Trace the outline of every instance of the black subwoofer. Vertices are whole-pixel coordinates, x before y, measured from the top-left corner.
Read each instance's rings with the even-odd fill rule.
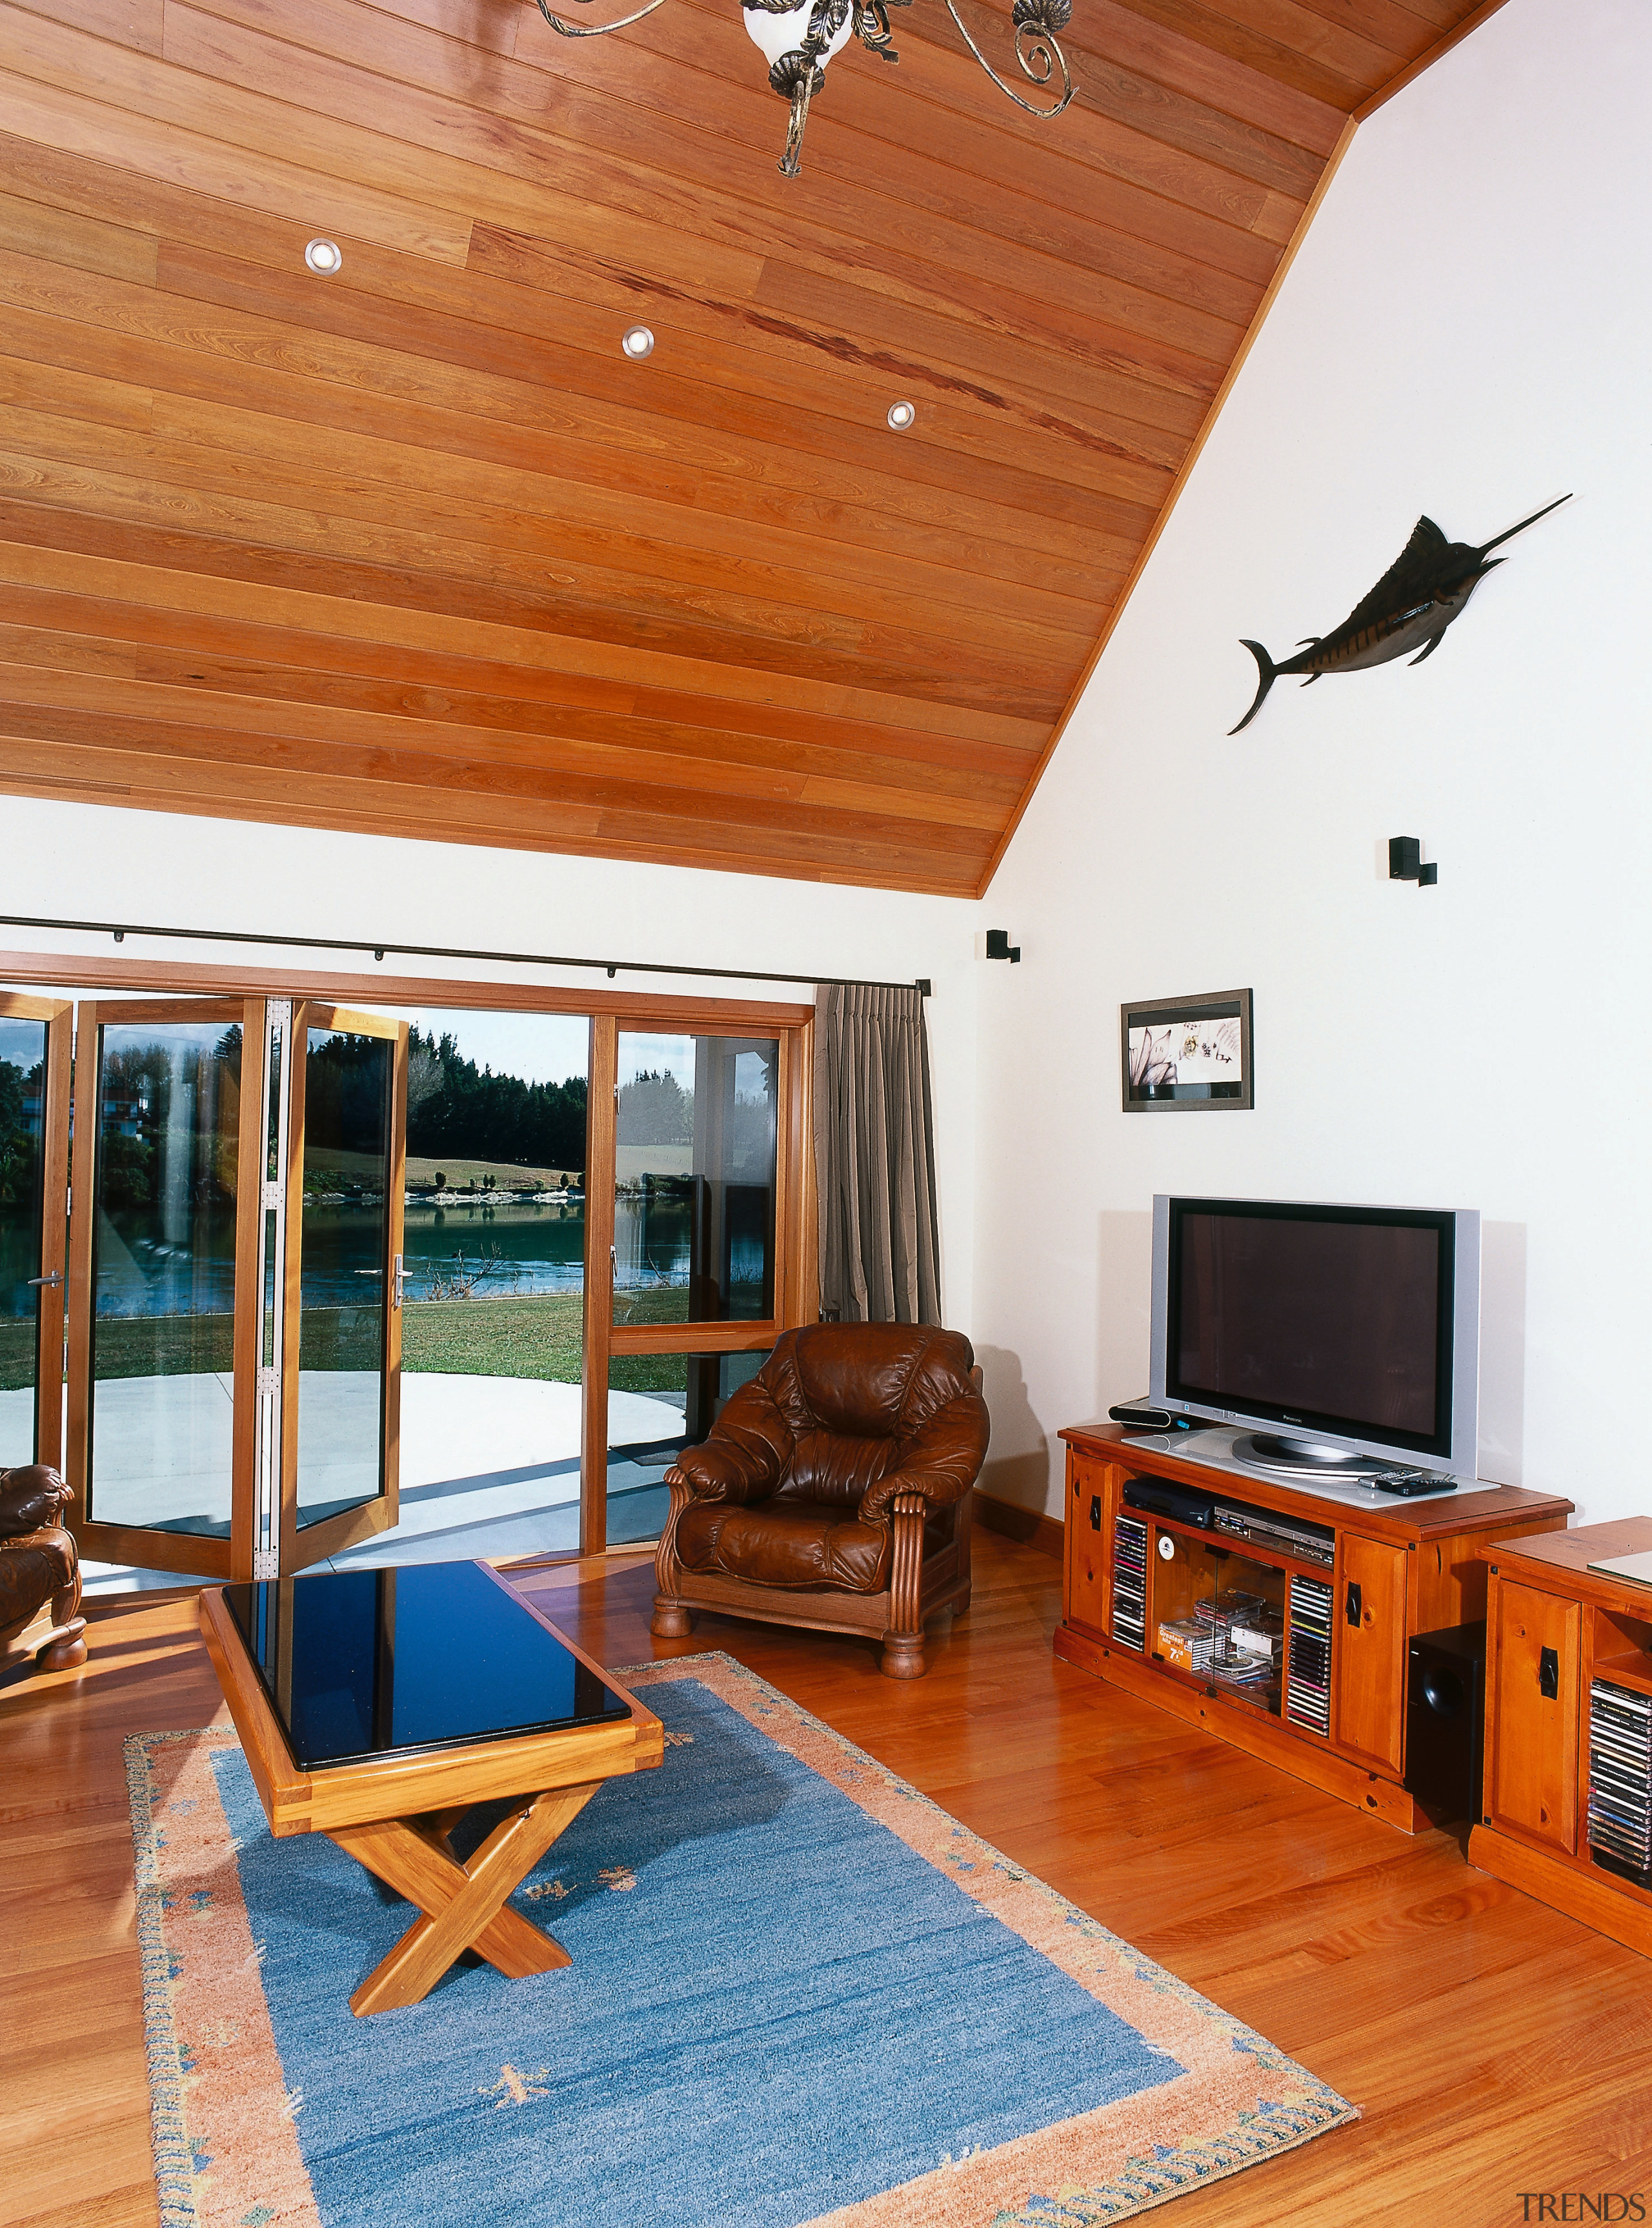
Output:
[[[1484,1711],[1485,1622],[1482,1621],[1414,1636],[1409,1646],[1405,1785],[1436,1825],[1481,1819]]]

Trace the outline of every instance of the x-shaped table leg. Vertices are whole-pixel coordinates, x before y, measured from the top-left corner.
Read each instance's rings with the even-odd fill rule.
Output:
[[[458,1862],[446,1841],[446,1832],[464,1812],[445,1812],[432,1821],[393,1820],[333,1828],[328,1836],[397,1892],[417,1905],[422,1915],[350,1997],[350,2008],[358,2016],[419,2002],[465,1949],[475,1949],[509,1977],[523,1977],[567,1966],[572,1960],[560,1944],[507,1905],[507,1898],[597,1790],[599,1783],[551,1790],[516,1804],[464,1866]]]

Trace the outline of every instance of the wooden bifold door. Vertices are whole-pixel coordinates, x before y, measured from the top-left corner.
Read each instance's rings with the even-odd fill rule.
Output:
[[[241,1578],[298,1569],[394,1523],[397,1508],[401,1222],[407,1057],[406,1024],[327,1005],[256,997],[84,1002],[74,1012],[74,1099],[67,1093],[67,1008],[46,1018],[63,1033],[43,1097],[42,1179],[73,1160],[67,1200],[48,1183],[41,1215],[42,1264],[67,1207],[67,1352],[49,1369],[50,1308],[42,1308],[35,1444],[52,1459],[50,1377],[67,1381],[66,1473],[74,1493],[70,1521],[86,1559],[217,1578]]]

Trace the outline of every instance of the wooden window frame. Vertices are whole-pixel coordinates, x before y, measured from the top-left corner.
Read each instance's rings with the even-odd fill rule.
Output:
[[[83,954],[0,951],[0,983],[86,991],[150,991],[170,997],[275,998],[371,1010],[381,1005],[578,1015],[588,1019],[585,1329],[583,1348],[580,1556],[605,1553],[606,1418],[610,1358],[615,1354],[733,1352],[767,1348],[785,1330],[815,1320],[818,1310],[817,1228],[812,1133],[813,1003],[616,990],[605,983],[576,987],[345,970],[331,972]],[[618,1030],[777,1039],[780,1043],[776,1173],[775,1312],[771,1320],[627,1326],[612,1324],[613,1182]],[[531,1560],[572,1559],[560,1553]]]

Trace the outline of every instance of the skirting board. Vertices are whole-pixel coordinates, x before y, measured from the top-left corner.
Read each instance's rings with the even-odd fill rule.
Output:
[[[1031,1546],[1059,1560],[1062,1559],[1064,1549],[1064,1526],[1060,1520],[991,1496],[976,1489],[974,1503],[974,1521],[990,1530]]]

